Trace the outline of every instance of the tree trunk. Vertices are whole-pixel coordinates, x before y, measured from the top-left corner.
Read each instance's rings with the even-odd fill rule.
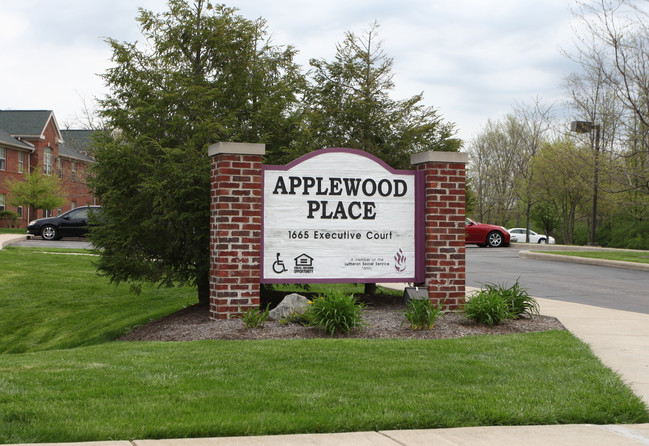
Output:
[[[197,273],[197,281],[198,297],[198,301],[200,305],[209,305],[210,295],[210,275],[209,270]]]

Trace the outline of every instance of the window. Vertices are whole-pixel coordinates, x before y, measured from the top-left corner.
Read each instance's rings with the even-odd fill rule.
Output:
[[[71,218],[82,219],[87,219],[88,217],[88,212],[89,208],[87,207],[81,207],[83,208],[79,208],[73,212],[69,212],[67,215]]]
[[[7,166],[6,159],[6,148],[0,148],[0,170],[6,170],[6,164]]]
[[[24,171],[24,159],[25,153],[23,152],[18,152],[18,173],[23,173]]]
[[[71,170],[71,175],[72,181],[76,181],[77,173],[77,169],[76,162],[73,161],[72,163]]]
[[[44,218],[48,218],[53,216],[53,214],[52,210],[43,210],[43,214]]]
[[[71,208],[74,209],[77,207],[76,201],[72,201],[71,204]]]
[[[53,154],[52,148],[48,147],[44,149],[43,164],[43,171],[45,175],[52,175],[53,166],[52,165],[52,152]]]
[[[59,179],[62,179],[63,175],[62,162],[60,158],[57,158],[57,172]]]
[[[18,206],[17,208],[17,212],[19,219],[22,219],[23,217],[23,206]]]
[[[4,211],[5,209],[5,205],[6,195],[4,194],[0,194],[0,211]]]

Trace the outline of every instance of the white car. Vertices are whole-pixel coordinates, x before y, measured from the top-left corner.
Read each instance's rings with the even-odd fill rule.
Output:
[[[546,244],[544,243],[554,244],[556,240],[552,237],[546,237],[545,235],[534,233],[536,232],[529,230],[529,243],[533,243]],[[507,229],[511,236],[511,242],[517,242],[526,243],[526,228],[513,228],[511,229]]]

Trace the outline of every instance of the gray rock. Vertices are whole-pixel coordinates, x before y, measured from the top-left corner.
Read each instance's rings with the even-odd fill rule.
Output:
[[[279,320],[293,313],[301,314],[305,312],[308,306],[309,300],[305,297],[296,293],[293,293],[285,297],[276,308],[272,309],[269,313],[268,320]]]

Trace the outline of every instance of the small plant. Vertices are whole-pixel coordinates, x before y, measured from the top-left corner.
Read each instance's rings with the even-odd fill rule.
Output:
[[[513,286],[509,288],[505,288],[503,285],[489,284],[484,285],[487,289],[500,294],[508,305],[511,319],[517,319],[522,315],[526,315],[530,317],[540,314],[539,306],[534,297],[529,296],[528,291],[522,288],[517,280]]]
[[[464,307],[466,317],[480,323],[492,326],[500,324],[505,319],[510,318],[510,311],[509,306],[502,295],[495,289],[486,288],[481,290],[467,301]]]
[[[311,324],[327,332],[332,336],[337,333],[349,334],[353,328],[358,328],[363,326],[362,315],[363,304],[358,302],[353,295],[349,295],[337,290],[326,292],[325,296],[320,296],[313,300],[309,307],[308,312]]]
[[[279,320],[280,325],[288,325],[293,323],[302,325],[303,326],[307,326],[312,325],[311,317],[309,312],[302,313],[294,312],[289,314],[285,317]]]
[[[263,328],[269,314],[270,308],[268,305],[265,310],[261,312],[259,308],[250,308],[243,312],[240,316],[235,316],[242,319],[244,324],[245,328],[250,329],[259,328]]]
[[[428,330],[432,329],[436,321],[439,317],[444,315],[441,305],[433,305],[429,299],[411,299],[408,303],[408,308],[406,312],[404,312],[404,319],[401,325],[407,321],[409,322],[412,330]]]

